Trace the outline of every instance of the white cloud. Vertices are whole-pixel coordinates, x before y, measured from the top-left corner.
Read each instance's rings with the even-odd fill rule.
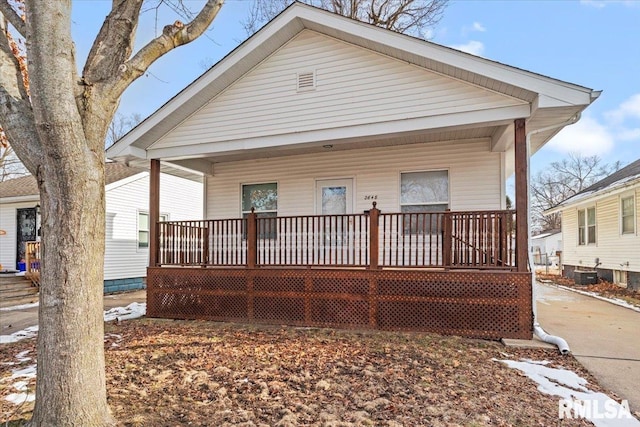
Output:
[[[617,109],[605,113],[605,117],[610,120],[615,124],[620,124],[628,118],[636,119],[640,119],[640,93],[633,95],[628,99],[623,102]]]
[[[638,140],[640,140],[640,128],[636,128],[634,129],[630,129],[624,130],[618,133],[617,135],[618,139],[625,141]]]
[[[465,44],[459,45],[452,45],[451,47],[474,55],[481,56],[484,51],[484,44],[478,41],[472,40]]]
[[[587,156],[596,155],[603,155],[611,151],[614,145],[614,141],[613,137],[608,129],[596,120],[587,116],[583,116],[579,122],[573,125],[566,127],[551,140],[548,144],[549,147],[558,152],[566,154],[574,152]]]
[[[482,24],[478,22],[474,22],[473,25],[473,30],[480,32],[485,32],[486,30],[486,29]]]

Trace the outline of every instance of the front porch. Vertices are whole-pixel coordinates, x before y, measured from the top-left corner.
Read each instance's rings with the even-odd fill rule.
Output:
[[[319,327],[362,328],[393,330],[421,330],[479,338],[531,338],[531,274],[517,269],[514,211],[383,213],[374,207],[364,214],[273,217],[260,217],[254,212],[241,219],[159,222],[152,233],[147,284],[148,316],[154,317],[284,324]]]

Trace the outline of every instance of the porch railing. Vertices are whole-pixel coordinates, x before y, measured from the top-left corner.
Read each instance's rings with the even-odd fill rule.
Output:
[[[514,211],[382,213],[375,206],[368,213],[360,214],[274,217],[261,217],[253,212],[241,219],[159,222],[158,265],[200,266],[204,267],[229,266],[256,268],[273,266],[352,267],[373,269],[386,268],[463,268],[515,270]]]
[[[40,282],[41,249],[41,244],[37,241],[25,242],[25,260],[26,268],[25,277],[30,280],[35,286],[39,286]]]

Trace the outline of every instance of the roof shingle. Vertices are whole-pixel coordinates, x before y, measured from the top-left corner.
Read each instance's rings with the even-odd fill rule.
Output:
[[[36,179],[31,175],[0,182],[0,199],[11,197],[30,196],[39,194]],[[105,163],[105,181],[106,185],[119,181],[144,171],[143,169],[131,167],[125,165],[121,163],[113,162]]]

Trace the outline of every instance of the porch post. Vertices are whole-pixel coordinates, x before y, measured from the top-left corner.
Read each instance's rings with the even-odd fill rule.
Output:
[[[373,206],[369,213],[369,265],[369,269],[375,270],[379,269],[379,264],[378,266],[379,258],[379,214],[380,212],[377,208],[377,202],[373,202]]]
[[[250,213],[248,214],[247,221],[247,268],[252,269],[256,268],[257,262],[257,215],[253,206]]]
[[[160,160],[156,159],[152,159],[150,162],[150,174],[149,197],[149,267],[157,267],[159,251],[159,239],[158,226],[160,206]]]
[[[528,272],[528,267],[528,182],[527,178],[528,174],[528,154],[526,144],[526,134],[525,119],[518,119],[514,121],[515,129],[515,194],[516,216],[516,264],[518,272]]]

